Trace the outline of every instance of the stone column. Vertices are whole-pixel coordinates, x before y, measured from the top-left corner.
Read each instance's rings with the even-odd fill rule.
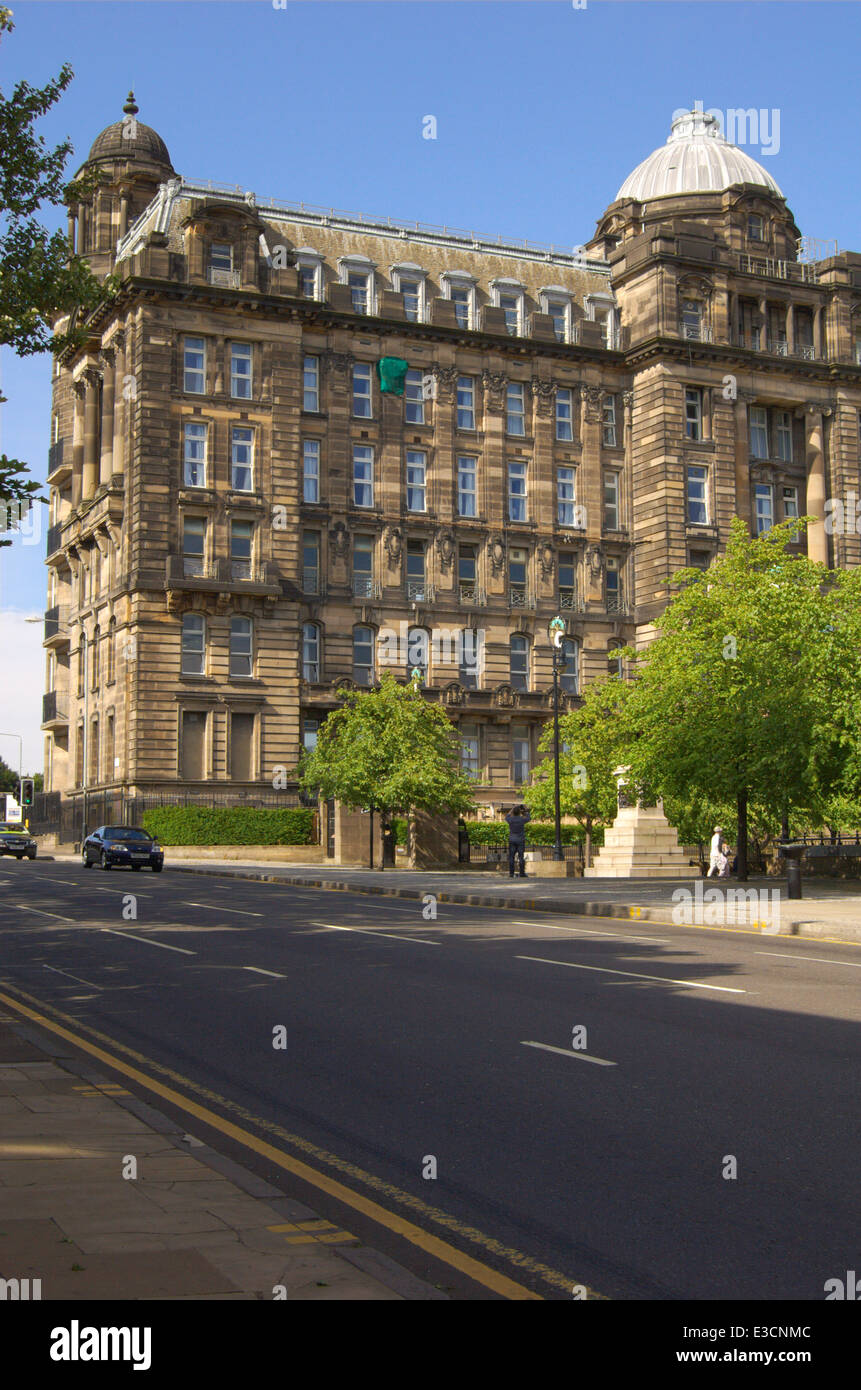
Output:
[[[807,534],[809,559],[828,564],[828,545],[825,527],[826,477],[823,437],[823,409],[814,403],[808,403],[805,422],[806,430],[807,494],[805,511],[818,519],[810,525]]]
[[[578,470],[578,502],[586,508],[587,555],[594,558],[584,568],[584,598],[589,602],[603,606],[603,588],[602,584],[603,482],[602,431],[604,391],[594,386],[585,386],[581,392],[581,411],[580,434],[582,445],[581,466]]]
[[[98,384],[100,380],[99,373],[89,367],[85,372],[86,392],[84,410],[84,441],[82,493],[82,501],[86,502],[94,496],[97,487],[99,471],[98,448]]]
[[[120,224],[119,231],[120,237],[124,237],[128,229],[129,198],[127,193],[123,192],[120,197]]]
[[[759,297],[759,312],[762,323],[760,331],[760,351],[766,351],[768,342],[769,323],[768,320],[768,302],[765,296]]]
[[[72,462],[73,473],[72,477],[71,504],[74,509],[81,503],[82,495],[84,448],[84,420],[86,385],[81,378],[73,383],[73,405]]]
[[[109,484],[113,471],[115,381],[115,361],[113,348],[105,348],[102,355],[104,359],[101,422],[101,446],[99,470],[99,480],[101,485]]]
[[[794,303],[790,302],[786,307],[786,312],[785,331],[787,342],[787,351],[790,356],[795,354],[795,308]]]
[[[125,471],[125,433],[126,417],[124,392],[125,388],[126,349],[124,332],[120,331],[114,337],[112,346],[115,354],[115,379],[113,433],[113,473],[122,475]]]
[[[743,520],[750,530],[751,526],[750,453],[748,405],[756,400],[756,396],[746,392],[739,392],[735,404],[735,514]]]
[[[813,334],[814,356],[818,359],[822,357],[824,349],[823,338],[823,317],[824,311],[821,305],[815,309],[813,317]]]

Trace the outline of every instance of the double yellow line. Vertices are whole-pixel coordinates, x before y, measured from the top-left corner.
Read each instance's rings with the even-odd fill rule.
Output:
[[[583,1284],[490,1237],[414,1196],[264,1119],[255,1116],[236,1103],[209,1090],[21,991],[21,998],[0,992],[0,1002],[24,1018],[48,1030],[181,1110],[376,1223],[500,1297],[509,1300],[541,1300],[542,1296],[350,1187],[244,1128],[116,1055],[118,1050],[214,1103],[237,1114],[258,1128],[268,1130],[327,1166],[335,1168],[415,1212],[429,1222],[541,1279],[555,1291],[583,1290]],[[82,1026],[111,1049],[97,1045],[74,1030]],[[603,1296],[586,1287],[585,1298],[602,1300]],[[42,1011],[49,1008],[62,1023]]]

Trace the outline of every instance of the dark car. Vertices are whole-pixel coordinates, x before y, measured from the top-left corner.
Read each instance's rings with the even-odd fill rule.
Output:
[[[82,861],[85,868],[91,868],[95,861],[105,870],[120,866],[131,867],[134,871],[148,866],[154,873],[163,871],[164,852],[146,831],[138,827],[122,826],[102,826],[88,836],[82,845]]]
[[[37,843],[20,823],[8,822],[0,822],[0,855],[13,855],[20,860],[26,857],[30,859],[35,859],[37,854]]]

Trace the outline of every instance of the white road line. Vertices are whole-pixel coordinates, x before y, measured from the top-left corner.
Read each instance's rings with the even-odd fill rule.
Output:
[[[568,1057],[605,1066],[618,1066],[616,1062],[611,1061],[571,1049],[565,1049],[533,1041],[522,1041],[521,1045],[527,1046],[544,1050]]]
[[[386,931],[381,931],[377,929],[361,929],[347,926],[328,924],[320,922],[312,922],[310,925],[329,930],[352,932],[362,934],[368,934],[379,939],[395,939],[417,944],[424,944],[437,947],[440,943],[426,940],[421,938],[405,937]]]
[[[836,965],[847,966],[854,968],[861,968],[861,962],[854,962],[843,961],[832,958],[823,958],[811,957],[805,954],[768,952],[758,951],[755,954],[785,958],[794,960],[798,962],[811,961]]]
[[[20,910],[24,910],[37,913],[43,915],[59,920],[70,922],[75,922],[75,919],[32,907],[22,904],[14,904],[13,906]]]
[[[204,904],[183,900],[183,905],[187,905],[199,908],[223,912],[229,912],[241,915],[247,915],[257,917],[263,917],[263,913],[228,908],[217,905]]]
[[[112,934],[124,939],[129,939],[157,947],[174,951],[180,953],[192,955],[196,955],[197,952],[173,946],[146,938],[142,938],[130,933],[102,927],[99,930],[108,934]]]
[[[662,944],[671,944],[671,939],[667,939],[650,936],[642,936],[630,934],[604,932],[596,930],[577,927],[565,927],[542,922],[515,921],[512,925],[521,925],[575,933],[585,935],[592,935],[617,939],[651,942]]]
[[[43,965],[43,968],[62,975],[86,986],[101,991],[102,987],[92,982],[87,981],[60,969],[49,965]]]
[[[281,979],[286,978],[284,975],[257,967],[249,966],[244,966],[243,969],[275,978]]]
[[[518,956],[515,958],[571,968],[572,968],[656,981],[665,984],[672,984],[721,992],[728,992],[738,994],[746,994],[746,990],[729,987],[723,987],[687,980],[663,977],[635,972],[615,970],[604,967],[598,967],[576,963],[524,956]]]
[[[81,880],[69,881],[65,880],[61,880],[43,875],[39,875],[39,881],[48,881],[60,884],[67,887],[81,887]],[[87,887],[89,892],[97,891],[102,892],[115,893],[125,891],[119,887],[115,888],[110,888],[93,885],[88,882]],[[136,896],[141,897],[151,897],[152,895],[145,893],[136,892]]]

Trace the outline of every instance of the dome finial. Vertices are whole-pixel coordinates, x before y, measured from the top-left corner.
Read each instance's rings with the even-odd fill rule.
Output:
[[[123,113],[134,116],[138,114],[139,108],[135,102],[134,90],[131,90],[128,95],[127,101],[123,108]]]

